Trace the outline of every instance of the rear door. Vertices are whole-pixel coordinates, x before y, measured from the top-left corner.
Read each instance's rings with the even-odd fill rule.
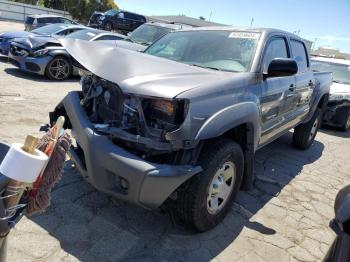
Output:
[[[125,30],[128,31],[133,31],[137,26],[137,22],[136,17],[137,17],[136,15],[131,13],[125,12]]]
[[[298,72],[296,76],[295,103],[295,108],[293,116],[299,121],[308,113],[309,109],[309,104],[313,90],[315,85],[315,81],[313,73],[310,68],[310,64],[307,53],[305,44],[301,41],[296,39],[290,39],[291,50],[292,56],[296,61],[298,65]]]
[[[294,105],[293,101],[295,98],[294,94],[295,80],[295,76],[279,77],[267,77],[262,81],[261,88],[261,96],[260,100],[262,119],[262,134],[260,144],[266,143],[272,140],[277,135],[284,131],[285,131],[287,122],[286,119],[286,115],[290,114],[294,109]],[[268,67],[272,60],[276,58],[291,58],[287,37],[277,35],[272,37],[267,41],[262,60],[262,73],[266,76],[268,72]]]

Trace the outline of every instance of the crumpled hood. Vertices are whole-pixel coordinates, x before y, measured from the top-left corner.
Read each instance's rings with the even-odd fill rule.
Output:
[[[4,32],[0,34],[0,37],[9,38],[17,38],[33,36],[36,34],[30,32],[24,31],[7,31],[9,32]]]
[[[74,39],[59,39],[60,42],[70,55],[88,70],[94,74],[102,78],[117,84],[124,92],[143,95],[159,97],[172,98],[183,92],[200,86],[209,84],[225,78],[231,78],[233,73],[210,70],[192,66],[161,58],[138,52],[131,51],[123,48],[115,47],[95,42],[90,42]]]
[[[341,93],[350,93],[350,85],[346,84],[342,84],[333,82],[330,88],[330,94]]]
[[[15,40],[15,42],[31,49],[36,49],[49,43],[56,44],[60,44],[60,42],[56,39],[52,37],[48,36],[30,36],[32,37],[20,38]]]
[[[27,40],[29,44],[30,42],[30,46],[34,49],[41,46],[45,45],[49,43],[54,44],[59,44],[60,46],[60,42],[55,38],[50,36],[37,36],[33,37],[29,37]]]

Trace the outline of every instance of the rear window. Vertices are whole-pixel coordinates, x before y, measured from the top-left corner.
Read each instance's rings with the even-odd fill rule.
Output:
[[[62,30],[68,28],[65,26],[60,25],[62,24],[52,24],[50,25],[44,26],[39,28],[32,31],[31,32],[41,35],[50,35],[58,32]]]
[[[119,40],[123,39],[122,37],[115,35],[104,35],[100,37],[95,40]]]
[[[309,65],[309,62],[307,56],[306,50],[304,45],[302,42],[295,40],[291,40],[291,46],[293,57],[296,61],[298,66],[298,72],[305,72],[307,69]]]
[[[76,39],[86,40],[88,41],[95,37],[99,34],[99,31],[95,30],[80,30],[78,31],[68,35],[67,38],[71,38]]]
[[[27,17],[25,23],[28,24],[32,25],[35,19],[36,18],[31,17]]]
[[[59,23],[59,19],[56,17],[47,17],[43,18],[39,18],[37,19],[38,23],[44,23],[42,24],[49,23]]]

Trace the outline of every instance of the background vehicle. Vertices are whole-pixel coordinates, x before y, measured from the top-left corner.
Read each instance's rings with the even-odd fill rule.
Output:
[[[174,203],[177,213],[184,223],[200,231],[206,231],[217,225],[226,215],[240,188],[250,189],[254,180],[254,152],[294,128],[293,143],[297,148],[306,149],[313,143],[320,123],[323,109],[326,105],[331,81],[331,73],[315,73],[311,71],[308,53],[303,40],[296,35],[273,29],[237,29],[229,27],[212,27],[185,30],[167,34],[142,53],[120,48],[106,50],[103,45],[81,41],[73,43],[67,39],[62,39],[62,43],[70,54],[89,72],[82,78],[82,92],[70,92],[49,116],[53,124],[59,115],[65,115],[69,122],[66,127],[71,129],[76,138],[77,146],[71,149],[70,154],[79,172],[95,187],[110,195],[150,209],[159,207],[167,200]],[[93,49],[94,55],[83,55]]]
[[[94,11],[89,20],[88,25],[90,27],[94,28],[98,28],[99,26],[98,22],[100,18],[101,17],[105,14],[102,12]]]
[[[112,9],[104,13],[104,15],[99,18],[98,22],[99,28],[109,31],[114,30],[119,31],[125,34],[134,30],[141,25],[145,23],[146,23],[146,18],[144,16],[137,14],[129,12],[116,9]]]
[[[56,23],[63,24],[70,24],[77,25],[79,24],[65,17],[61,16],[46,14],[39,14],[37,15],[31,15],[27,16],[24,24],[25,26],[25,31],[29,31],[51,24],[58,24]]]
[[[316,71],[328,71],[333,73],[333,82],[330,89],[330,95],[327,110],[324,115],[323,122],[328,125],[339,127],[344,131],[350,129],[350,61],[346,60],[330,58],[318,57],[312,57],[312,69]]]
[[[64,80],[77,73],[72,66],[71,62],[71,58],[56,38],[58,37],[57,36],[53,37],[34,37],[16,40],[12,42],[9,56],[12,62],[22,70],[25,71],[41,75],[45,75],[52,80]],[[123,35],[100,30],[92,29],[90,28],[76,31],[66,36],[67,38],[80,39],[88,41],[117,40],[125,38]]]
[[[140,26],[132,32],[128,34],[128,37],[122,41],[117,41],[116,44],[119,47],[126,48],[132,50],[139,51],[143,51],[150,45],[165,35],[171,32],[191,27],[189,26],[178,24],[160,23],[156,22],[154,23],[146,23]]]
[[[324,261],[327,262],[345,262],[350,261],[350,186],[348,186],[339,191],[336,198],[334,207],[335,211],[335,217],[330,225],[337,235],[337,236],[328,252]]]
[[[81,25],[58,24],[52,24],[54,25],[49,25],[33,30],[29,32],[24,31],[20,31],[8,32],[0,33],[0,50],[3,55],[8,55],[8,53],[10,49],[10,45],[12,41],[17,38],[24,38],[40,36],[51,36],[53,35],[64,36],[76,31],[79,30],[86,28],[85,26]]]

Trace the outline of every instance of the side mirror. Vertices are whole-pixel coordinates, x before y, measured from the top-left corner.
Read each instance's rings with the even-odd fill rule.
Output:
[[[291,76],[297,73],[298,71],[298,67],[296,62],[294,59],[286,58],[276,58],[271,61],[271,62],[268,68],[267,78],[268,77],[276,77]]]

